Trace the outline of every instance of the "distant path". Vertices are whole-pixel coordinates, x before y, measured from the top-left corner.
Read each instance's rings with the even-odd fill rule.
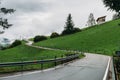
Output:
[[[53,70],[42,72],[37,71],[37,72],[27,74],[27,73],[20,74],[16,76],[10,77],[8,77],[0,78],[0,80],[103,80],[103,79],[107,65],[108,61],[110,57],[108,56],[100,55],[96,54],[92,54],[86,53],[86,57],[82,59],[76,61],[72,63],[69,63],[69,64],[54,70]]]
[[[68,50],[58,49],[45,47],[38,46],[32,45],[33,43],[33,41],[28,41],[28,43],[26,43],[26,45],[32,47],[41,49],[50,50],[56,50],[69,52],[76,52],[81,53],[78,51]]]

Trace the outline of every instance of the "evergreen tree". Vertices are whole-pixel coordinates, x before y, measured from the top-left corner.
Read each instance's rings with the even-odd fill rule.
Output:
[[[67,20],[65,27],[65,30],[69,30],[69,31],[73,30],[74,26],[74,23],[73,23],[71,14],[69,14]]]
[[[3,30],[7,29],[11,26],[13,25],[8,23],[8,19],[4,18],[2,17],[4,16],[0,16],[0,27],[4,28],[3,29]],[[15,10],[13,9],[8,9],[4,7],[1,7],[0,9],[0,13],[3,13],[4,15],[13,13]],[[3,33],[3,31],[0,31],[0,33]]]
[[[120,0],[103,0],[104,3],[106,7],[109,7],[108,10],[116,11],[119,15],[120,17]]]
[[[69,14],[67,18],[66,25],[65,23],[64,32],[63,30],[62,35],[70,34],[73,33],[74,27],[74,23],[73,23],[71,14]]]
[[[87,25],[90,26],[94,26],[96,24],[95,21],[93,13],[90,13],[89,17],[88,18]]]

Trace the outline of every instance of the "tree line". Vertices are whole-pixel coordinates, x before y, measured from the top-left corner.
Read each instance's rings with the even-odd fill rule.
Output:
[[[61,34],[60,34],[56,32],[51,33],[50,38],[54,38],[67,35],[71,34],[82,31],[78,28],[76,27],[74,27],[74,25],[71,14],[69,14],[65,23],[65,25],[64,29]],[[34,42],[37,42],[42,41],[47,39],[47,37],[42,35],[43,36],[38,35],[34,37]]]

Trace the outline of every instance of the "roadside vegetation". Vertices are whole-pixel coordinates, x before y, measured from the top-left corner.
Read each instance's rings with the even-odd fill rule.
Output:
[[[24,61],[35,60],[39,60],[43,57],[46,57],[43,59],[50,59],[54,57],[55,56],[61,57],[60,56],[65,54],[67,52],[59,51],[54,51],[41,49],[30,47],[25,45],[21,45],[13,48],[12,48],[4,50],[0,50],[0,60],[1,64],[3,62],[18,62],[22,60]]]
[[[55,59],[55,57],[58,58],[66,57],[66,54],[74,54],[72,53],[70,51],[70,53],[63,51],[58,51],[60,50],[56,51],[58,50],[52,51],[54,50],[48,50],[40,49],[28,46],[21,44],[23,45],[21,45],[11,48],[3,50],[0,50],[0,63],[16,62],[31,61],[42,60]],[[35,64],[31,65],[20,66],[4,67],[0,67],[0,74],[3,73],[13,72],[22,71],[31,70],[35,70],[39,69],[40,71],[41,67],[41,64]],[[54,63],[48,63],[43,65],[43,69],[49,68],[54,66]],[[80,55],[80,58],[84,57],[84,55]],[[57,65],[59,64],[61,63],[57,63]],[[75,54],[77,53],[73,53]]]

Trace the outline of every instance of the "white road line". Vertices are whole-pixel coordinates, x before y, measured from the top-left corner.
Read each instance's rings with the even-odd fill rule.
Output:
[[[103,80],[107,80],[108,76],[109,70],[111,59],[110,57],[109,59],[106,70],[104,75]]]

